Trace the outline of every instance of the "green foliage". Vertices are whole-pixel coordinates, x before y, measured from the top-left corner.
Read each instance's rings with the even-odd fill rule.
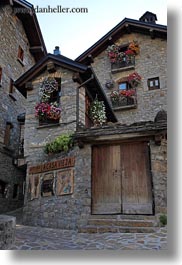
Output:
[[[73,134],[62,134],[62,135],[58,137],[53,141],[51,143],[47,143],[45,147],[45,153],[58,153],[62,151],[63,151],[67,152],[73,145]]]
[[[162,226],[168,225],[167,224],[167,217],[164,213],[163,215],[160,215],[159,220]]]

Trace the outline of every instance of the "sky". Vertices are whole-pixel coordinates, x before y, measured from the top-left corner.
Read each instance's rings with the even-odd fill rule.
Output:
[[[157,24],[167,25],[167,5],[165,0],[125,0],[27,0],[34,5],[34,9],[38,6],[39,9],[48,7],[48,5],[52,8],[59,6],[63,8],[87,8],[89,13],[41,13],[37,12],[37,16],[48,52],[53,53],[55,46],[60,46],[61,54],[70,58],[74,59],[80,55],[126,17],[138,20],[147,10],[156,14],[158,19]]]

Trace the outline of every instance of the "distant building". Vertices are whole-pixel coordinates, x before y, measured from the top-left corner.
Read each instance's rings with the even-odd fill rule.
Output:
[[[26,100],[22,95],[14,86],[14,81],[25,72],[47,53],[44,42],[36,16],[36,15],[29,12],[25,13],[18,13],[18,9],[23,8],[26,10],[32,10],[32,5],[25,1],[16,0],[10,1],[6,0],[2,0],[0,4],[0,37],[1,35],[0,48],[1,51],[0,56],[0,213],[10,211],[22,206],[24,197],[24,191],[26,172],[26,165],[24,162],[24,119],[22,114],[25,113]]]

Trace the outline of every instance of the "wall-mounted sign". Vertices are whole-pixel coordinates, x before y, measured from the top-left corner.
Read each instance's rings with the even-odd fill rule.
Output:
[[[65,170],[59,171],[57,173],[56,192],[56,195],[65,195],[73,193],[73,169],[69,169]]]
[[[28,199],[32,200],[37,198],[39,197],[40,185],[40,175],[32,175],[32,177],[31,175],[29,179],[28,192]]]
[[[29,174],[33,174],[49,171],[55,170],[63,168],[72,167],[75,165],[75,157],[69,157],[67,158],[62,159],[55,161],[49,162],[35,166],[30,167],[29,170]]]
[[[44,174],[42,179],[41,190],[41,194],[43,197],[50,196],[54,195],[53,187],[54,177],[53,173],[47,173],[49,174]]]

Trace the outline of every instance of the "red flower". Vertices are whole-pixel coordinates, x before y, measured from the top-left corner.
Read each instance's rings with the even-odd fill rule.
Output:
[[[131,50],[127,50],[126,52],[125,50],[125,55],[134,55],[134,52]]]

